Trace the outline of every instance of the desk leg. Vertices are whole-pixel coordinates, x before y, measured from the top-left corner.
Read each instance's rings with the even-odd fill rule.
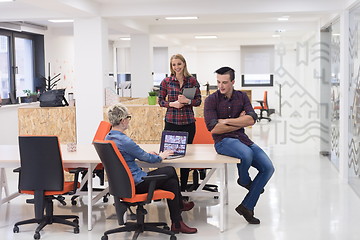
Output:
[[[92,209],[93,203],[92,199],[93,187],[93,182],[92,173],[96,166],[96,164],[90,164],[88,168],[87,176],[88,188],[88,231],[91,231],[92,229]]]
[[[4,187],[5,195],[7,197],[9,196],[8,187],[6,173],[5,168],[1,168],[1,192]],[[2,195],[1,196],[2,198]]]
[[[224,181],[225,183],[225,170],[226,164],[223,164],[221,168],[219,168],[220,174],[220,194],[219,199],[220,197],[220,232],[223,232],[224,230],[224,208],[225,202],[224,204],[225,196],[223,195],[227,194],[224,192],[226,191]]]
[[[16,192],[10,195],[9,194],[7,179],[6,174],[5,168],[1,168],[0,171],[0,205],[2,205],[4,203],[8,202],[14,198],[20,195],[20,193]],[[5,196],[4,198],[2,197],[3,189],[4,189]]]
[[[225,163],[224,165],[225,179],[224,178],[225,186],[225,204],[227,205],[229,204],[228,189],[228,164]]]

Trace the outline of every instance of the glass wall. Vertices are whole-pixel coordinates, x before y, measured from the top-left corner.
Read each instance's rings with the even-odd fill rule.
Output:
[[[348,96],[349,104],[349,117],[348,115],[349,123],[348,139],[349,147],[348,156],[349,178],[349,183],[360,196],[360,126],[360,60],[359,53],[360,47],[359,43],[360,37],[360,5],[350,11],[349,22],[350,25],[349,30],[349,54],[348,52],[349,60],[349,92]]]
[[[331,25],[330,30],[331,35],[330,54],[331,58],[330,59],[330,67],[331,73],[330,77],[331,91],[331,148],[331,160],[339,170],[339,134],[340,128],[339,123],[340,117],[339,113],[340,107],[339,109],[340,103],[340,81],[339,77],[340,71],[340,24],[338,19]]]

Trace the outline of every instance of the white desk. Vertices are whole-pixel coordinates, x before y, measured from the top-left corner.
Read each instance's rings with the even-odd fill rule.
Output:
[[[178,168],[212,168],[212,169],[196,192],[186,193],[189,195],[202,195],[219,196],[220,204],[220,232],[224,231],[224,209],[225,205],[228,201],[227,178],[227,164],[232,163],[239,163],[239,159],[217,154],[212,144],[191,144],[187,146],[187,152],[185,157],[171,160],[165,160],[161,163],[155,164],[151,164],[142,162],[138,162],[141,167],[151,167],[172,166]],[[77,145],[77,152],[68,152],[65,146],[61,146],[63,162],[65,167],[87,167],[91,173],[100,161],[93,145],[88,144],[86,145]],[[1,186],[0,191],[4,188],[6,197],[4,199],[0,193],[0,202],[1,204],[9,201],[18,195],[18,193],[9,195],[7,188],[6,176],[4,168],[15,168],[20,166],[20,160],[18,146],[16,145],[0,145],[0,150]],[[103,196],[104,192],[101,193],[93,198],[92,185],[92,178],[88,179],[84,178],[84,180],[88,180],[88,199],[90,199],[88,205],[88,230],[92,230],[92,206]],[[219,193],[203,192],[202,187],[215,171],[219,171],[220,178]],[[148,152],[153,151],[157,151],[159,148],[159,144],[140,144],[141,148]]]

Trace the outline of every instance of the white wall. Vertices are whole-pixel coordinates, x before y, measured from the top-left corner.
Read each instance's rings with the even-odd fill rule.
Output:
[[[72,92],[75,93],[75,99],[76,97],[75,81],[74,70],[74,47],[73,28],[58,28],[52,29],[50,28],[45,34],[45,62],[46,64],[45,71],[47,79],[49,75],[48,68],[48,62],[51,66],[50,75],[53,78],[56,74],[61,73],[60,80],[55,88],[66,88],[66,97],[68,92]]]
[[[3,145],[14,144],[18,144],[18,107],[21,105],[12,105],[10,106],[4,106],[0,107],[0,120],[1,118],[0,131],[1,135],[0,140],[0,145],[5,144]]]

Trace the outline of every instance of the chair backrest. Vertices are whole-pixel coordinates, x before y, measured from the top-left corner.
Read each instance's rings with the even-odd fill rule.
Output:
[[[21,168],[19,179],[19,190],[26,190],[33,191],[38,190],[55,191],[59,191],[63,190],[64,182],[64,177],[61,153],[57,136],[19,136],[19,145]]]
[[[264,106],[263,105],[264,109],[268,109],[267,95],[267,91],[264,91],[264,99],[263,100],[264,104],[263,102]]]
[[[105,121],[101,121],[98,127],[94,137],[93,139],[93,143],[96,140],[104,140],[106,136],[109,132],[110,131],[112,126],[111,125],[110,123]]]
[[[196,122],[195,121],[196,127],[196,132],[194,137],[193,144],[214,144],[214,140],[213,140],[211,132],[208,131],[204,118],[195,118]]]
[[[131,198],[135,196],[135,185],[133,177],[131,172],[125,160],[116,145],[113,141],[107,141],[97,140],[93,142],[93,143],[98,154],[104,166],[108,179],[109,186],[109,190],[110,194],[119,198]]]

